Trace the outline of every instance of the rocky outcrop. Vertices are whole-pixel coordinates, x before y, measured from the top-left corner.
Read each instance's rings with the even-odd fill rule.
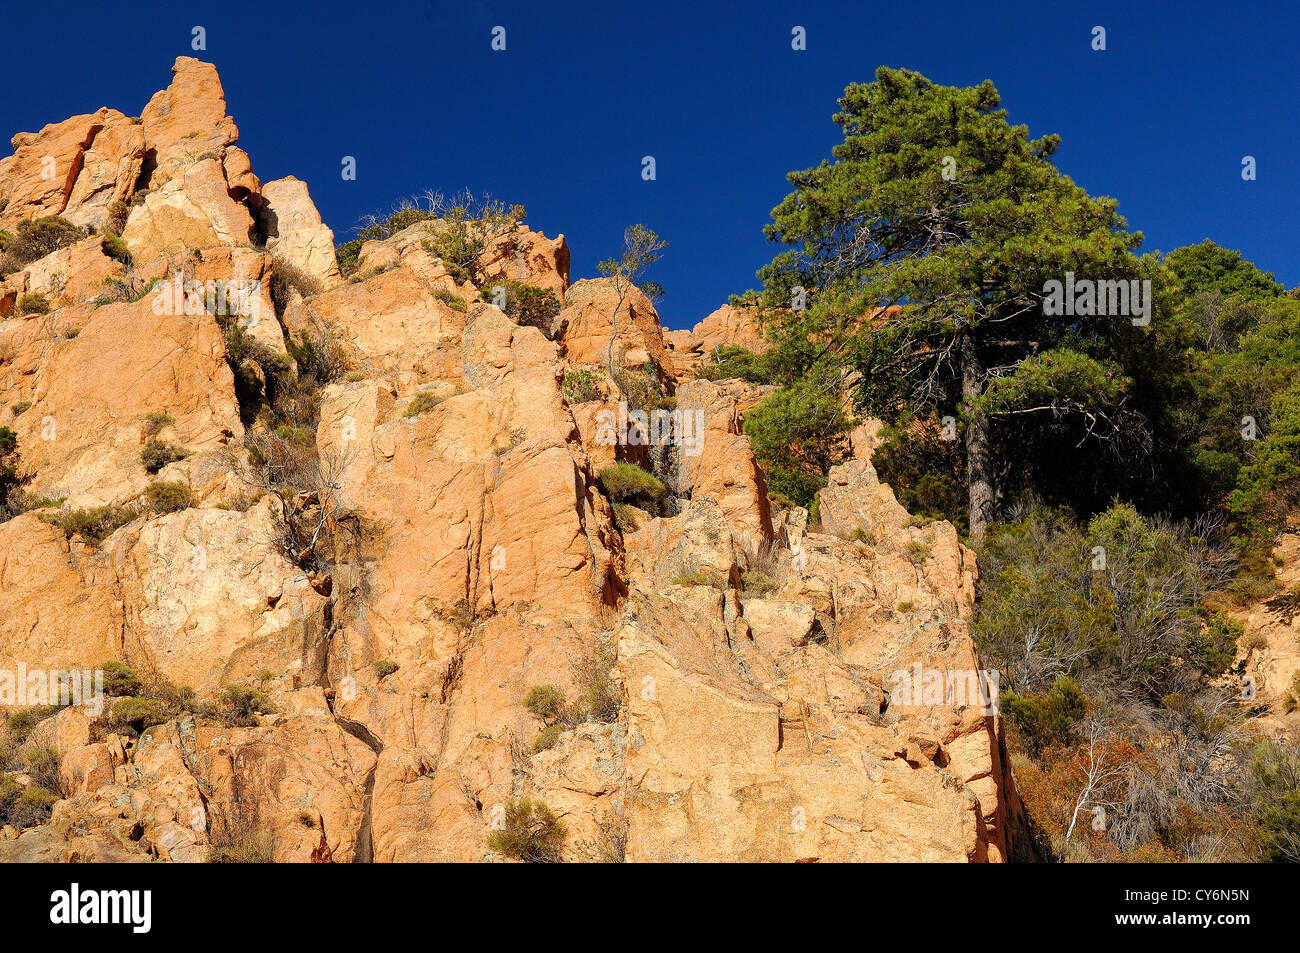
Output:
[[[694,377],[720,346],[733,345],[760,353],[770,346],[765,337],[755,309],[724,304],[702,320],[691,330],[665,331],[663,337],[673,361],[677,376],[684,378]]]
[[[264,184],[261,193],[264,204],[262,216],[266,224],[267,246],[278,258],[288,262],[327,287],[335,286],[340,279],[335,257],[333,232],[325,225],[310,198],[306,183],[291,176]]]
[[[142,127],[116,110],[104,108],[90,115],[78,116],[47,126],[37,133],[19,133],[12,138],[13,156],[0,161],[0,228],[11,229],[24,220],[59,214],[76,224],[102,226],[110,203],[125,201],[135,188],[145,154],[145,139]]]
[[[806,512],[773,504],[742,424],[765,390],[742,382],[696,380],[695,368],[718,343],[764,346],[750,312],[724,307],[687,334],[663,332],[652,302],[633,288],[621,303],[610,279],[570,281],[567,243],[521,228],[491,244],[468,273],[437,257],[433,219],[361,246],[357,270],[340,277],[330,233],[297,178],[261,183],[241,148],[214,68],[184,57],[136,123],[108,109],[24,137],[0,168],[6,222],[57,212],[91,225],[111,201],[129,202],[128,265],[93,236],[23,267],[0,290],[0,425],[14,429],[26,511],[0,522],[0,670],[90,668],[121,660],[139,672],[162,715],[132,722],[112,699],[97,713],[69,707],[38,722],[25,743],[58,751],[58,800],[47,822],[0,831],[0,860],[192,862],[223,854],[308,862],[498,861],[489,844],[514,800],[540,799],[564,822],[564,860],[999,860],[1007,857],[1007,780],[997,719],[974,697],[898,695],[899,671],[964,676],[980,668],[968,631],[975,563],[948,523],[915,524],[871,469],[869,431],[854,441],[863,453],[834,471],[820,501],[822,532],[808,532]],[[486,302],[482,285],[505,278],[552,290],[564,306],[549,328],[528,327]],[[597,478],[613,462],[634,462],[654,472],[668,494],[657,512],[612,506]],[[635,377],[663,418],[634,441],[602,433]],[[256,308],[236,313],[149,284],[177,277],[201,287],[246,287]],[[531,687],[549,685],[564,693],[564,710],[544,716],[524,704]],[[32,161],[42,149],[78,170],[50,186]],[[14,316],[13,300],[33,290],[47,295],[49,314]],[[596,391],[573,403],[564,382],[576,370],[592,371]],[[113,506],[114,525],[92,539],[86,508]],[[147,470],[140,452],[152,438],[174,451]],[[173,505],[158,507],[155,481],[167,482]],[[265,695],[252,710],[229,700]]]
[[[662,376],[673,377],[674,367],[663,339],[663,332],[652,303],[638,288],[626,288],[621,300],[613,278],[581,279],[572,285],[565,296],[565,306],[558,318],[564,355],[571,364],[609,365],[611,361],[611,339],[613,335],[612,362],[615,368],[639,368],[648,363],[654,364]]]

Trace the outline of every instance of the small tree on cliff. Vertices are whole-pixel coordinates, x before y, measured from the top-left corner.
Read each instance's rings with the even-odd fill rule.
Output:
[[[620,378],[615,374],[614,355],[617,338],[617,325],[618,315],[631,291],[641,283],[645,271],[661,257],[661,252],[668,246],[654,231],[641,224],[634,224],[624,232],[624,249],[620,258],[603,260],[598,266],[600,274],[610,279],[616,296],[616,301],[611,320],[611,336],[607,354],[607,365],[610,376],[617,382]],[[662,295],[662,289],[656,283],[649,283],[654,296]]]
[[[1098,281],[1149,277],[1153,264],[1132,254],[1142,235],[1128,232],[1113,199],[1091,197],[1051,165],[1059,137],[1028,138],[1026,127],[1010,125],[991,81],[969,88],[938,86],[916,72],[881,67],[873,83],[848,86],[835,119],[845,135],[828,162],[787,176],[796,189],[775,209],[769,239],[792,246],[760,271],[767,305],[778,307],[776,334],[786,367],[821,381],[835,370],[858,371],[853,388],[857,408],[892,423],[916,414],[954,417],[964,428],[971,535],[978,538],[993,516],[999,473],[1015,450],[1027,454],[1025,428],[1010,428],[999,446],[998,424],[1028,416],[1043,423],[1065,447],[1094,442],[1142,446],[1145,422],[1131,409],[1131,380],[1119,355],[1140,347],[1145,332],[1127,317],[1045,315],[1045,281],[1065,281],[1067,272]],[[809,307],[792,310],[803,287]]]

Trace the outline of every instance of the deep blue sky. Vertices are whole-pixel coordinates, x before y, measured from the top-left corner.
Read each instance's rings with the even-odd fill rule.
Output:
[[[870,80],[877,65],[907,66],[945,84],[968,85],[992,77],[1014,122],[1064,136],[1057,164],[1092,193],[1115,195],[1131,226],[1146,233],[1146,249],[1167,250],[1208,237],[1242,252],[1289,287],[1300,284],[1300,14],[1294,0],[1237,4],[1204,2],[1082,3],[861,2],[629,3],[376,2],[92,4],[78,1],[7,5],[8,80],[0,86],[0,130],[7,136],[106,105],[135,116],[153,92],[167,85],[174,56],[191,55],[217,63],[241,139],[263,181],[291,174],[304,180],[339,241],[351,236],[359,216],[426,188],[470,188],[528,206],[530,226],[569,237],[575,278],[595,274],[595,263],[620,249],[623,226],[640,220],[660,232],[672,246],[652,275],[668,290],[660,308],[666,326],[689,327],[735,292],[755,285],[754,271],[775,253],[760,234],[771,208],[788,192],[785,172],[817,163],[839,137],[830,117],[846,83]],[[342,155],[358,157],[358,179],[344,183],[339,174]],[[792,52],[789,33],[795,24],[807,27],[808,51]],[[1258,160],[1258,181],[1242,182],[1239,168],[1246,153]],[[1089,49],[1093,25],[1107,28],[1108,51]],[[490,51],[491,27],[507,29],[507,52]],[[643,155],[657,158],[657,182],[640,179]],[[207,30],[207,51],[189,49],[194,24]]]

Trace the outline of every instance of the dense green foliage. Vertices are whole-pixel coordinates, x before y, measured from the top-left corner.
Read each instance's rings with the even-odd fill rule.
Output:
[[[605,468],[598,476],[598,482],[602,490],[613,503],[630,503],[657,514],[667,491],[666,487],[654,476],[635,464],[627,463],[618,463]]]
[[[1002,497],[1035,486],[1063,484],[1097,502],[1136,478],[1151,450],[1154,422],[1138,409],[1159,359],[1152,328],[1133,325],[1130,315],[1101,315],[1084,319],[1048,312],[1046,285],[1071,273],[1103,280],[1152,279],[1158,300],[1167,297],[1156,261],[1132,254],[1142,236],[1128,231],[1113,199],[1091,197],[1052,166],[1057,136],[1030,139],[1025,128],[1009,124],[991,82],[967,89],[937,86],[915,72],[880,68],[873,83],[848,86],[835,119],[845,135],[830,161],[788,176],[795,190],[774,210],[768,236],[789,247],[760,272],[782,381],[813,381],[804,389],[822,393],[843,374],[859,372],[851,394],[858,410],[893,423],[918,415],[953,416],[965,429],[972,529],[982,531]]]
[[[844,455],[847,435],[852,425],[837,394],[822,387],[810,376],[781,389],[763,400],[746,415],[744,428],[751,441],[755,454],[764,463],[769,488],[803,506],[809,506],[813,496],[825,483],[825,472]]]
[[[549,337],[552,331],[552,321],[561,309],[560,303],[553,291],[514,280],[487,280],[481,291],[484,299],[493,302],[499,287],[502,291],[505,302],[503,310],[521,325],[536,327]]]

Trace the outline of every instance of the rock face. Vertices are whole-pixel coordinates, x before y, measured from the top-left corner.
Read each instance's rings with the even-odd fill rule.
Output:
[[[691,331],[678,330],[664,333],[664,338],[679,377],[693,377],[719,346],[732,345],[761,353],[770,346],[764,337],[763,330],[753,309],[724,305],[700,321]]]
[[[332,237],[299,179],[258,180],[210,65],[184,57],[136,122],[108,109],[14,138],[15,156],[0,161],[4,225],[51,213],[99,227],[113,202],[126,203],[129,264],[93,234],[6,277],[0,297],[0,425],[15,431],[18,489],[0,520],[0,709],[33,708],[6,674],[132,667],[142,684],[115,684],[101,706],[41,711],[20,749],[58,752],[52,812],[0,830],[0,861],[201,861],[218,857],[310,862],[500,861],[491,841],[517,800],[542,800],[566,826],[565,861],[1004,860],[1011,792],[997,717],[963,681],[980,673],[969,630],[975,563],[948,523],[914,524],[870,466],[870,427],[820,497],[822,533],[807,532],[807,513],[773,504],[742,424],[765,390],[742,382],[697,380],[697,367],[717,345],[765,346],[751,313],[724,306],[690,332],[663,332],[652,302],[633,288],[622,300],[610,279],[570,281],[567,243],[521,227],[490,245],[475,265],[480,284],[511,278],[552,291],[563,307],[547,329],[519,325],[432,250],[433,221],[363,245],[355,273],[339,276]],[[616,461],[651,469],[667,490],[656,513],[609,500],[599,475]],[[554,686],[565,700],[554,712],[524,704],[534,687]],[[233,311],[206,293],[236,286],[256,308]],[[49,313],[15,314],[18,295],[44,293]],[[914,671],[919,686],[960,681],[964,695],[899,687]],[[643,409],[648,416],[608,440],[609,419]],[[40,175],[44,154],[62,171],[53,181]],[[15,785],[38,783],[0,762]],[[661,390],[632,395],[634,378]]]
[[[1277,540],[1272,555],[1281,592],[1257,604],[1234,614],[1245,627],[1245,638],[1240,640],[1245,682],[1253,691],[1257,706],[1267,706],[1267,713],[1260,711],[1261,726],[1280,735],[1294,735],[1300,728],[1300,613],[1297,609],[1295,594],[1300,590],[1300,535],[1284,532]]]
[[[306,184],[291,176],[266,183],[261,190],[265,204],[264,217],[267,223],[268,247],[276,256],[290,263],[327,286],[336,285],[340,279],[334,252],[334,233],[324,224],[310,198]]]
[[[0,228],[10,229],[23,220],[59,214],[78,224],[102,225],[110,202],[126,200],[135,187],[145,153],[145,138],[142,128],[120,112],[104,108],[91,115],[79,116],[43,128],[38,134],[20,133],[11,138],[14,154],[0,163]]]

